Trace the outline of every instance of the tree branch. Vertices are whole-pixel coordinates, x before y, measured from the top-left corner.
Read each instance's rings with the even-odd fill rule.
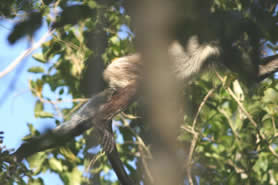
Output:
[[[262,63],[264,64],[259,65],[259,71],[258,76],[260,81],[268,77],[278,71],[278,55],[275,55],[271,56],[264,58]]]
[[[10,72],[22,61],[23,61],[23,59],[29,55],[35,50],[39,48],[45,41],[55,30],[51,30],[53,31],[48,31],[39,41],[23,52],[7,67],[2,71],[0,73],[0,78],[4,77],[6,75]]]

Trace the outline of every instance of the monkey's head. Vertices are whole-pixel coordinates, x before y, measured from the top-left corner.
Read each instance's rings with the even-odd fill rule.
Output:
[[[133,83],[137,83],[141,80],[142,76],[142,65],[141,56],[138,54],[134,54],[132,55],[126,56],[116,59],[110,64],[108,66],[105,70],[103,74],[104,80],[108,83],[110,87],[115,88],[122,88]]]

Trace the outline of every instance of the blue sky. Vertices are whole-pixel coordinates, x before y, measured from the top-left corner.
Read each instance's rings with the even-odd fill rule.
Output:
[[[18,148],[21,143],[22,137],[28,134],[28,130],[27,123],[33,123],[35,127],[40,130],[48,126],[54,126],[53,121],[49,121],[46,119],[36,119],[34,116],[34,106],[37,99],[30,92],[28,85],[28,80],[36,78],[36,75],[27,72],[28,68],[33,65],[41,65],[33,59],[30,55],[12,71],[2,78],[0,78],[0,115],[2,119],[0,126],[0,130],[4,131],[4,145],[9,149],[13,148],[14,149]],[[10,45],[7,40],[7,36],[12,29],[12,22],[2,21],[0,23],[0,61],[1,59],[0,67],[0,71],[2,71],[18,56],[25,50],[28,48],[28,42],[26,38],[19,41],[14,45]],[[42,175],[46,185],[55,185],[62,184],[57,175],[47,172]],[[35,37],[35,41],[41,38],[42,35],[48,30],[44,27],[38,31]],[[50,96],[54,95],[46,87],[44,90]],[[33,53],[41,51],[39,49]]]
[[[27,70],[34,62],[31,57],[27,57],[19,66],[2,78],[0,78],[0,115],[2,118],[2,123],[0,129],[5,132],[4,146],[5,145],[9,148],[15,148],[19,146],[20,142],[20,138],[28,133],[27,122],[34,122],[36,121],[31,110],[34,108],[35,99],[32,95],[28,87],[28,79],[32,78],[30,73],[27,72]],[[0,71],[2,71],[22,52],[27,49],[28,45],[27,39],[23,39],[14,45],[10,45],[7,40],[7,36],[12,28],[12,24],[9,22],[5,22],[1,21],[0,32],[0,51],[1,49],[0,57],[1,61],[0,66]],[[14,84],[14,80],[12,79],[16,79],[16,83]],[[11,87],[11,83],[13,84]]]

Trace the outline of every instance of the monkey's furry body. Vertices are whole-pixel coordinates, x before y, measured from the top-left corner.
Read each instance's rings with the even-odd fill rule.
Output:
[[[186,81],[199,72],[204,64],[208,63],[209,60],[213,60],[220,56],[221,50],[217,44],[207,43],[200,44],[197,36],[192,36],[188,41],[185,48],[177,41],[173,41],[169,46],[168,51],[169,57],[173,65],[171,65],[173,74],[175,74],[177,80],[182,80]],[[115,88],[122,88],[133,83],[137,83],[141,80],[143,75],[142,73],[143,69],[142,68],[143,65],[142,56],[137,53],[135,54],[119,58],[112,62],[105,70],[103,74],[104,78],[108,83],[110,87]]]

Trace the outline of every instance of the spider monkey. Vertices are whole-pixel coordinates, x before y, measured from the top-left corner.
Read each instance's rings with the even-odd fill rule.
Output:
[[[181,80],[186,81],[190,79],[197,74],[198,74],[207,61],[211,60],[220,56],[221,52],[220,47],[215,44],[211,43],[207,43],[203,44],[199,43],[198,36],[192,36],[188,41],[185,48],[177,41],[173,41],[169,46],[168,51],[169,56],[172,62],[172,71],[175,75],[177,80]],[[132,55],[122,57],[117,59],[110,64],[105,70],[103,74],[104,80],[108,83],[110,87],[117,89],[125,87],[132,84],[138,84],[142,78],[142,58],[141,54],[137,53]]]
[[[183,39],[177,35],[178,39],[171,42],[168,47],[168,53],[171,63],[172,61],[171,69],[177,80],[187,82],[200,73],[202,69],[206,68],[211,62],[225,66],[231,70],[238,73],[243,80],[252,81],[257,81],[258,66],[258,62],[260,58],[260,45],[259,40],[260,36],[260,32],[255,23],[248,19],[232,14],[225,14],[221,12],[208,17],[207,16],[208,25],[203,25],[205,30],[209,30],[205,34],[203,30],[193,29],[192,33],[183,33]],[[143,59],[141,53],[137,53],[119,58],[108,65],[103,74],[104,79],[109,85],[111,87],[117,90],[124,88],[132,84],[139,86],[143,78]],[[117,153],[115,154],[108,154],[108,157],[113,167],[120,168],[120,172],[116,172],[120,181],[124,185],[132,184],[123,168],[118,166],[122,164]],[[222,20],[218,17],[223,17],[222,21],[215,23],[215,20]],[[187,24],[192,21],[190,19]]]

